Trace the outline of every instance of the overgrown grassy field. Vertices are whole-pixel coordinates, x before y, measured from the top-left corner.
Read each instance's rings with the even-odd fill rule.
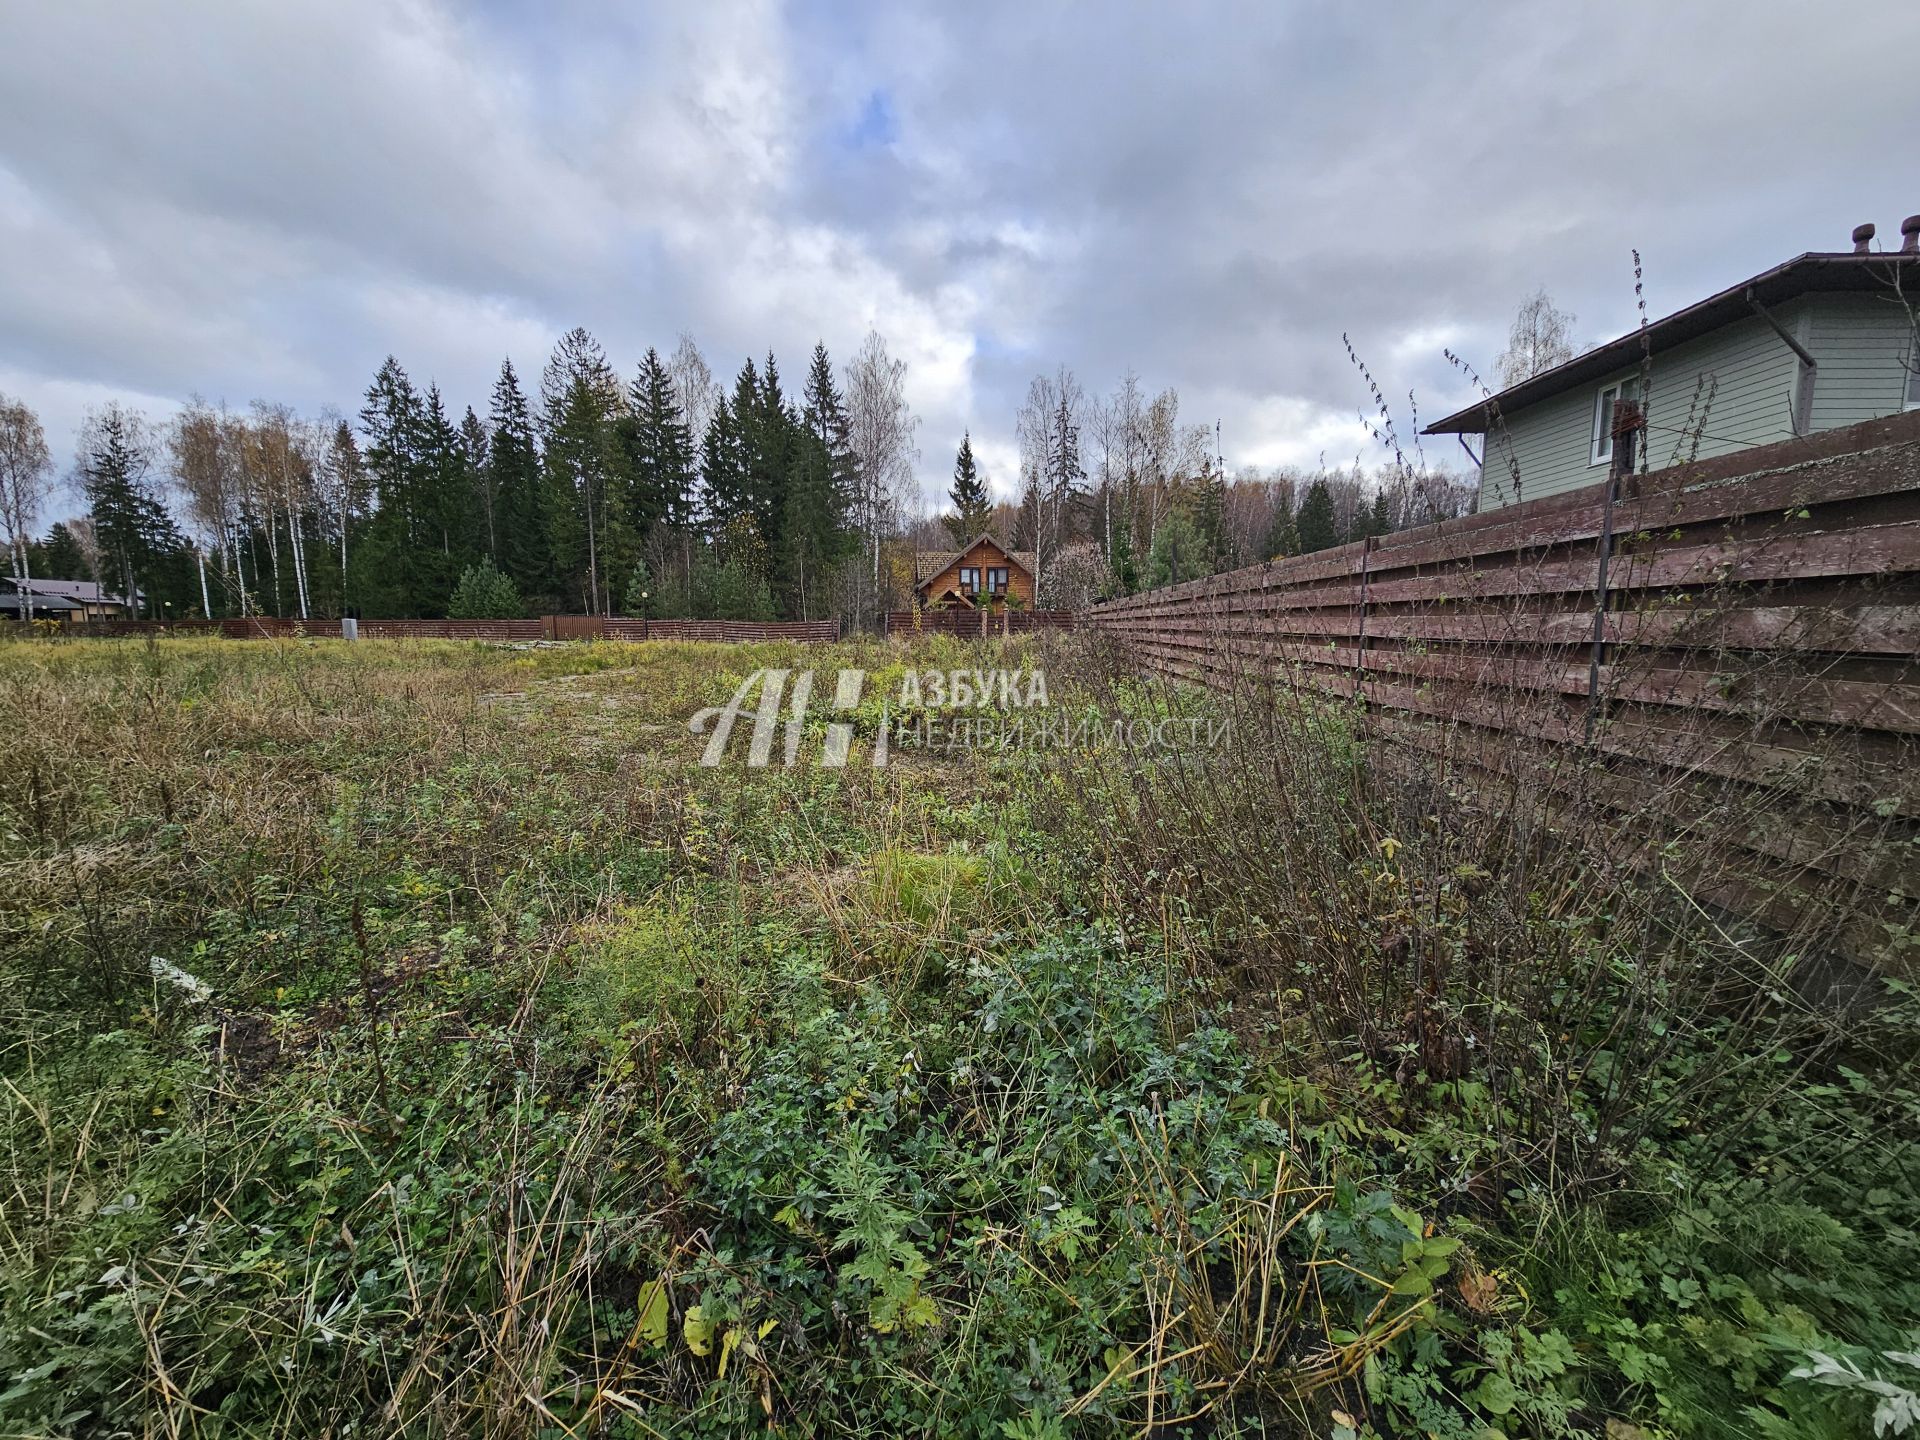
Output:
[[[1880,974],[1829,1006],[1801,983],[1805,964],[1433,776],[1382,763],[1339,711],[1270,694],[1210,697],[1130,681],[1083,641],[1039,645],[593,646],[523,650],[431,643],[0,642],[0,1435],[1077,1436],[1856,1436],[1920,1385],[1913,992]],[[1211,746],[1146,747],[1103,725],[1032,753],[930,753],[897,743],[884,769],[867,763],[880,705],[914,670],[1044,669],[1051,714],[1108,721],[1191,714],[1232,724]],[[795,766],[747,767],[745,721],[725,764],[707,769],[688,720],[763,666],[870,671],[851,765],[820,767],[824,697]]]

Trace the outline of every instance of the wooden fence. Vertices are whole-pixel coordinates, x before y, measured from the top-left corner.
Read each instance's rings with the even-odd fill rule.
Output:
[[[764,622],[679,620],[643,620],[637,618],[569,615],[527,619],[483,620],[388,619],[359,621],[359,636],[371,639],[443,639],[505,642],[550,639],[682,640],[739,643],[777,640],[828,643],[841,638],[838,621]],[[341,621],[279,617],[249,617],[208,620],[100,620],[71,626],[63,633],[108,638],[163,634],[223,636],[227,638],[339,638]]]
[[[1257,671],[1361,702],[1379,734],[1513,778],[1544,774],[1571,752],[1601,770],[1620,807],[1683,804],[1698,781],[1756,788],[1775,814],[1740,839],[1743,908],[1787,926],[1808,876],[1857,886],[1862,943],[1913,922],[1920,886],[1920,486],[1920,412],[1670,469],[1497,510],[1097,605],[1085,625],[1119,642],[1144,669],[1209,682]]]
[[[836,620],[790,621],[735,621],[682,619],[646,620],[624,617],[602,617],[603,633],[607,638],[671,640],[735,643],[790,641],[805,643],[832,643],[841,639],[841,624]]]
[[[1073,611],[1004,609],[996,612],[967,609],[944,609],[890,612],[885,617],[885,633],[889,636],[923,634],[951,635],[966,638],[981,638],[1041,631],[1073,631],[1078,617]]]

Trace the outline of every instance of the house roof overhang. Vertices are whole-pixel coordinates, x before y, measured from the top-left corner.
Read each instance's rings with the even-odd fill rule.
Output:
[[[1806,253],[1653,323],[1622,336],[1425,427],[1422,434],[1476,434],[1488,431],[1496,414],[1510,414],[1579,385],[1597,382],[1649,355],[1662,353],[1755,313],[1755,306],[1768,307],[1808,293],[1878,292],[1893,300],[1900,294],[1920,291],[1920,254],[1905,251],[1892,253]]]
[[[981,543],[990,545],[1012,564],[1020,566],[1022,570],[1031,575],[1032,567],[1030,560],[1021,560],[1021,556],[1028,553],[1009,550],[989,531],[983,531],[955,551],[928,552],[938,563],[928,562],[931,566],[923,578],[917,579],[913,588],[917,591],[924,589],[940,578],[945,571]]]

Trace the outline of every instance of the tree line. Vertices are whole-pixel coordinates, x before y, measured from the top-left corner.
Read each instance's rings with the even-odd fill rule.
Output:
[[[81,429],[73,474],[88,512],[37,535],[54,474],[39,421],[22,403],[0,399],[0,505],[15,578],[92,575],[149,614],[408,617],[558,611],[728,618],[868,616],[880,605],[881,549],[900,526],[917,454],[902,362],[871,332],[843,373],[817,344],[797,392],[788,391],[774,355],[744,362],[730,388],[718,384],[690,336],[666,359],[652,348],[624,383],[593,336],[577,328],[561,338],[530,395],[510,361],[502,362],[484,417],[468,405],[457,419],[435,384],[419,385],[394,356],[378,367],[353,421],[330,411],[310,420],[263,401],[240,414],[193,399],[164,427],[115,402],[92,412]]]
[[[1098,600],[1463,515],[1473,504],[1474,484],[1442,470],[1399,462],[1365,472],[1357,461],[1348,470],[1286,468],[1265,472],[1245,468],[1229,479],[1216,426],[1182,421],[1178,392],[1170,387],[1150,396],[1130,371],[1107,396],[1088,395],[1072,371],[1063,367],[1033,379],[1017,419],[1021,474],[1017,501],[995,504],[981,479],[968,435],[956,455],[947,513],[916,531],[920,543],[963,545],[984,529],[1008,538],[1015,549],[1032,552],[1040,605],[1076,609]]]
[[[710,618],[841,618],[863,625],[910,601],[913,549],[962,546],[984,530],[1033,555],[1041,605],[1067,607],[1462,513],[1472,488],[1447,473],[1393,468],[1226,473],[1215,427],[1184,421],[1173,388],[1150,395],[1131,372],[1107,396],[1089,396],[1066,367],[1034,379],[1017,416],[1020,473],[1015,498],[997,502],[966,434],[958,446],[945,514],[920,517],[914,495],[917,423],[905,397],[905,367],[872,332],[843,370],[816,344],[796,392],[788,388],[774,355],[744,361],[729,387],[717,382],[691,336],[666,357],[651,348],[623,381],[593,336],[577,327],[559,340],[531,393],[510,361],[503,362],[482,415],[469,405],[456,417],[435,383],[420,386],[394,356],[377,368],[356,414],[307,417],[263,401],[239,413],[195,398],[163,426],[116,402],[92,412],[81,429],[73,471],[87,514],[37,531],[54,472],[38,421],[25,405],[0,398],[0,513],[15,578],[93,576],[150,615],[465,617],[571,612]]]

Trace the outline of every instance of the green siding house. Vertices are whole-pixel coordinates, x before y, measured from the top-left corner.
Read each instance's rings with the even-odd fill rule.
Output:
[[[1641,402],[1638,461],[1651,470],[1920,408],[1920,353],[1915,316],[1920,313],[1920,214],[1903,221],[1900,252],[1873,252],[1871,225],[1857,228],[1852,253],[1805,254],[1527,380],[1427,427],[1425,433],[1481,436],[1479,508],[1488,509],[1549,496],[1600,482],[1612,464],[1612,407],[1621,400]]]

